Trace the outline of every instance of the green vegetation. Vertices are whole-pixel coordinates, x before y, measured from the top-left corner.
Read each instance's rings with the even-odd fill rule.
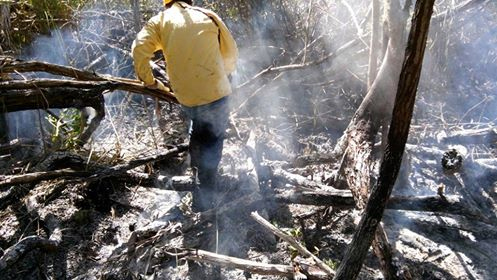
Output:
[[[80,143],[79,138],[80,135],[84,126],[80,111],[76,109],[72,108],[65,108],[60,111],[59,116],[52,115],[50,114],[46,116],[47,120],[51,126],[51,140],[53,145],[65,149],[74,149],[78,147]]]
[[[336,270],[337,269],[339,265],[339,261],[331,259],[327,259],[329,258],[323,260],[326,265],[327,265],[334,270]]]

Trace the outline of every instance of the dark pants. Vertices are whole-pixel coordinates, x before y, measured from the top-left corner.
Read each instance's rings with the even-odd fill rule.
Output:
[[[191,166],[197,168],[200,185],[200,191],[195,195],[199,196],[202,204],[207,207],[213,203],[213,196],[216,186],[216,176],[219,163],[221,159],[224,139],[229,117],[229,110],[228,97],[224,97],[209,104],[192,107],[183,106],[184,112],[191,121],[190,128],[190,150]]]

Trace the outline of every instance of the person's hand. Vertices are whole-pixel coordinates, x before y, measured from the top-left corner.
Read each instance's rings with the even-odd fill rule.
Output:
[[[152,89],[156,89],[169,93],[170,91],[170,89],[163,84],[160,80],[156,79],[154,79],[154,84],[150,85],[148,85],[145,87]]]

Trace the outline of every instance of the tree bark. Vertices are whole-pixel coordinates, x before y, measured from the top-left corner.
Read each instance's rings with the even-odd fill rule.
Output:
[[[137,34],[141,29],[141,19],[140,4],[139,0],[130,0],[131,2],[131,6],[133,13],[134,29]]]
[[[11,82],[0,82],[1,89],[0,92],[0,100],[3,106],[0,113],[7,112],[13,112],[25,110],[47,109],[58,108],[73,108],[82,109],[88,107],[94,108],[96,113],[88,125],[85,126],[78,138],[81,143],[86,143],[100,123],[105,116],[105,109],[104,98],[102,94],[103,89],[97,85],[90,89],[68,88],[41,88],[30,90],[9,90],[8,86],[3,85]]]
[[[64,177],[81,178],[85,178],[85,182],[89,182],[99,180],[110,177],[119,176],[134,168],[145,164],[168,159],[172,156],[185,151],[188,149],[188,144],[183,143],[157,154],[137,159],[132,160],[127,163],[117,165],[92,172],[82,171],[76,171],[69,169],[65,169],[52,171],[31,173],[19,175],[4,175],[0,176],[0,188],[27,183],[36,183],[41,181]]]
[[[343,181],[351,190],[359,209],[364,208],[368,197],[370,187],[373,181],[372,167],[374,166],[374,161],[372,156],[375,137],[383,123],[391,117],[392,108],[402,62],[402,57],[404,49],[404,33],[410,4],[407,3],[403,10],[398,0],[387,0],[384,8],[387,19],[387,25],[388,43],[385,55],[376,78],[342,137],[338,141],[330,157],[342,158],[342,165],[335,181],[339,186]],[[380,259],[381,269],[385,279],[392,279],[396,273],[391,258],[391,249],[380,225],[377,241],[374,245],[376,256]]]
[[[10,3],[11,2],[7,1],[6,2],[0,3],[0,36],[1,34],[0,41],[0,56],[4,50],[2,49],[9,50],[12,48],[11,35],[10,9]]]
[[[91,87],[92,83],[85,83],[81,81],[99,81],[105,83],[93,83],[94,86],[99,86],[106,85],[108,90],[122,90],[146,95],[170,102],[177,103],[176,99],[172,93],[172,90],[168,93],[158,90],[150,89],[146,87],[138,80],[129,79],[98,74],[93,72],[83,71],[76,68],[36,61],[26,61],[18,60],[8,56],[0,56],[1,73],[26,72],[44,72],[56,75],[71,77],[80,81],[54,80],[38,80],[29,82],[23,81],[18,81],[2,82],[1,88],[8,85],[10,87],[29,88],[46,87],[55,86],[56,81],[67,86],[87,88]],[[165,82],[166,87],[171,88],[168,82]]]
[[[261,275],[273,275],[287,277],[293,279],[299,279],[294,277],[296,276],[294,266],[290,265],[272,264],[263,263],[237,258],[218,254],[202,250],[192,249],[185,249],[184,251],[177,254],[184,257],[184,258],[201,262],[205,262],[229,268],[235,268]],[[303,269],[309,280],[325,279],[329,279],[328,275],[327,275],[320,270],[312,269],[315,267],[304,267],[302,264],[300,267]]]
[[[60,240],[50,238],[50,239],[38,236],[29,236],[24,238],[14,245],[6,250],[5,251],[4,255],[0,257],[0,273],[17,262],[21,258],[26,254],[31,251],[37,249],[42,249],[48,251],[55,251],[59,245]]]
[[[379,179],[372,191],[363,216],[344,257],[341,262],[334,279],[356,279],[358,275],[381,219],[400,167],[403,153],[407,139],[413,110],[417,87],[418,86],[431,16],[433,9],[434,0],[417,0],[416,5],[401,73],[388,137],[388,141],[380,169]]]
[[[8,132],[8,127],[5,114],[0,112],[0,145],[7,143],[9,141]]]
[[[376,77],[378,63],[377,65],[378,56],[380,48],[380,39],[379,41],[380,33],[380,28],[379,24],[380,20],[380,4],[379,0],[372,0],[372,16],[370,48],[369,56],[368,71],[368,82],[367,80],[368,90],[372,86],[373,82]]]

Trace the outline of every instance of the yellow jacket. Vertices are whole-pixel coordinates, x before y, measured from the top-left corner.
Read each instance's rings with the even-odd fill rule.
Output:
[[[217,14],[208,10],[190,6],[183,2],[175,2],[172,6],[152,18],[148,22],[138,34],[132,46],[132,53],[136,75],[146,86],[155,83],[149,62],[155,51],[162,50],[166,61],[166,67],[174,93],[180,103],[186,106],[195,106],[207,104],[219,99],[231,93],[231,88],[227,76],[235,70],[238,51],[235,41],[226,26]]]

